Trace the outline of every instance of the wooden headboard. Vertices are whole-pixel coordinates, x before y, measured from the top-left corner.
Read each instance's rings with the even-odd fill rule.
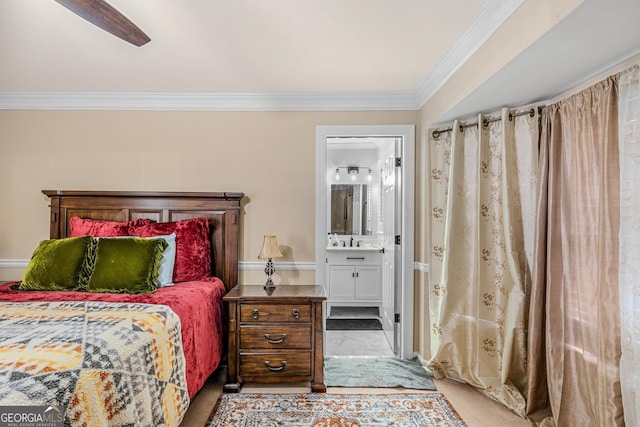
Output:
[[[157,222],[168,222],[199,217],[209,218],[212,225],[212,274],[222,279],[228,291],[238,284],[239,227],[240,201],[245,193],[231,192],[147,192],[125,191],[86,191],[42,190],[51,199],[50,238],[67,238],[70,232],[69,223],[71,217],[76,216],[83,218],[113,221],[126,221],[144,218],[151,219]]]

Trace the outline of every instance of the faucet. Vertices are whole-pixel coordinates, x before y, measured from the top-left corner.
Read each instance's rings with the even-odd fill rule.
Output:
[[[351,236],[350,239],[350,247],[353,247],[353,236]]]

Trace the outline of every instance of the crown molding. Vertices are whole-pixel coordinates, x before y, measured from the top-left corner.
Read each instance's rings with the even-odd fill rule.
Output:
[[[126,93],[86,92],[76,93],[54,92],[0,92],[0,110],[113,110],[208,111],[337,111],[350,110],[355,111],[378,110],[416,110],[420,108],[415,94],[399,93],[370,94],[364,93],[329,93],[287,94],[265,93]]]
[[[471,57],[525,0],[489,0],[465,32],[461,35],[453,46],[447,51],[424,81],[418,90],[416,95],[420,109],[438,91],[467,60]]]

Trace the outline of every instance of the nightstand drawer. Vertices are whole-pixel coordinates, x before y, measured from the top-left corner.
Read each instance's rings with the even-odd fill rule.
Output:
[[[240,322],[310,322],[311,318],[311,308],[309,304],[240,304]]]
[[[289,352],[287,353],[264,353],[254,354],[248,353],[246,354],[240,353],[240,377],[271,377],[275,378],[279,377],[306,376],[311,376],[311,352]]]
[[[302,349],[309,350],[311,347],[311,325],[270,325],[243,325],[240,329],[240,349]]]

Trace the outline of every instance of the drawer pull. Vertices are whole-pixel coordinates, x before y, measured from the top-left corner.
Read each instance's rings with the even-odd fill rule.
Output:
[[[283,342],[284,342],[285,338],[286,338],[287,334],[281,334],[281,338],[276,340],[270,338],[270,334],[264,334],[265,339],[271,344],[279,344]]]
[[[253,309],[252,312],[252,318],[254,319],[258,319],[259,317],[259,310],[257,309]]]
[[[365,257],[346,257],[347,260],[365,260]]]
[[[297,319],[300,318],[300,314],[299,309],[295,308],[292,311],[292,313],[293,317]]]
[[[264,363],[267,368],[271,371],[275,371],[273,372],[279,371],[283,371],[286,366],[287,362],[285,361],[281,361],[281,366],[275,367],[270,366],[270,362],[269,361],[265,361]]]

